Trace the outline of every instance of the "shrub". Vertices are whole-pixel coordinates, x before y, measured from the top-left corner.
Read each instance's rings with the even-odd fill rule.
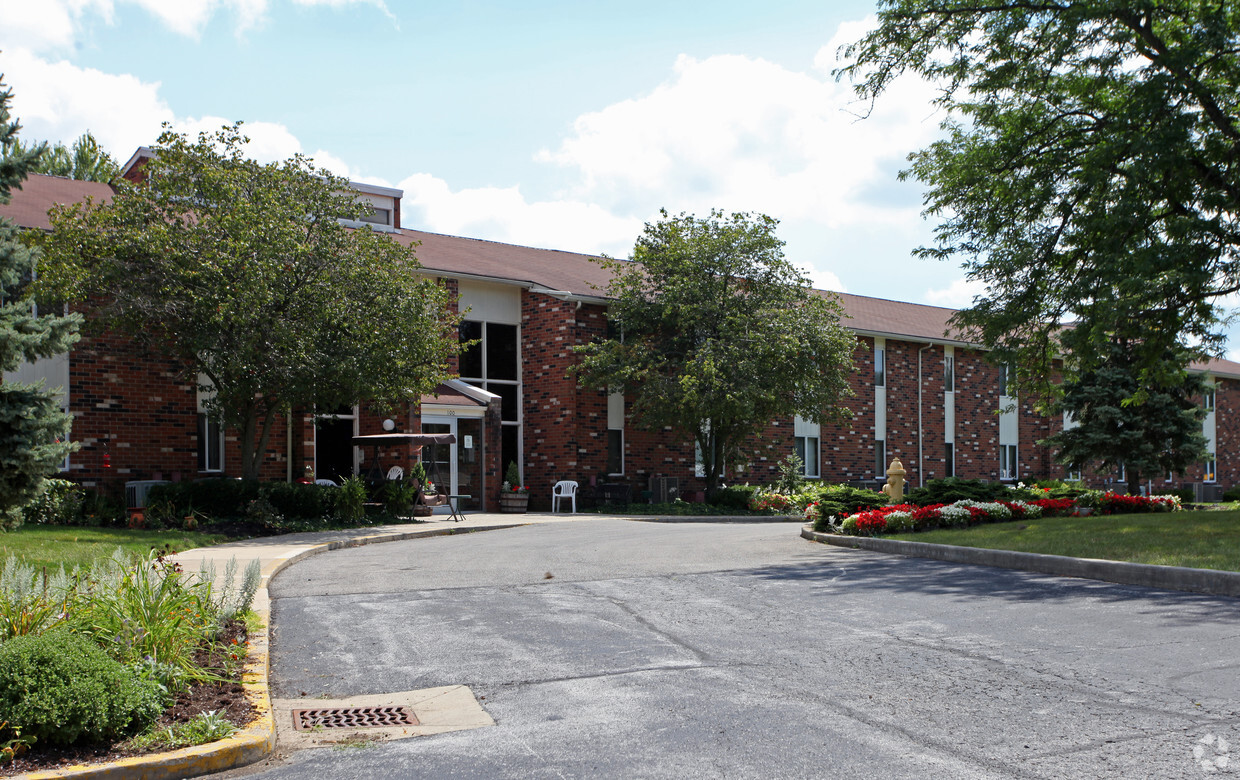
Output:
[[[804,462],[801,457],[793,453],[780,460],[777,465],[778,477],[773,487],[774,492],[784,495],[792,495],[800,492],[806,481],[804,474]]]
[[[84,496],[84,489],[72,482],[60,479],[46,479],[34,500],[23,508],[24,521],[28,523],[56,525],[73,525],[77,523]]]
[[[1003,499],[1009,500],[1016,498],[1009,487],[1001,483],[954,477],[930,480],[922,487],[910,491],[906,498],[908,503],[924,506],[932,504],[949,504],[963,500],[983,502],[991,502]]]
[[[163,711],[164,703],[159,684],[137,677],[85,638],[62,630],[55,630],[39,635],[20,636],[0,644],[0,721],[5,721],[10,728],[20,729],[23,738],[33,737],[40,744],[59,745],[110,740],[145,727]]]
[[[816,518],[814,520],[815,530],[826,531],[829,526],[829,518],[834,517],[840,519],[861,511],[878,508],[887,504],[887,499],[885,495],[872,490],[844,485],[825,484],[809,488],[800,494],[800,498],[809,499],[807,503],[817,504]]]
[[[741,510],[748,509],[751,499],[758,489],[756,486],[744,485],[731,486],[714,491],[707,499],[707,503],[714,506],[730,509]]]
[[[335,514],[341,520],[348,523],[355,523],[365,519],[365,504],[367,497],[367,491],[365,483],[360,477],[354,475],[347,478],[338,489],[334,490],[335,498]]]
[[[1190,488],[1165,491],[1170,494],[1179,496],[1183,502],[1193,502],[1195,499],[1194,491]],[[1240,484],[1223,492],[1222,497],[1223,501],[1230,502],[1235,502],[1240,501]]]
[[[260,493],[274,508],[282,516],[289,519],[318,519],[330,515],[333,507],[333,495],[335,488],[309,484],[271,482],[260,485]]]

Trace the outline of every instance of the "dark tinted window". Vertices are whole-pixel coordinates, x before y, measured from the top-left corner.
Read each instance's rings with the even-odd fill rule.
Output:
[[[518,373],[517,326],[491,323],[487,323],[485,345],[487,357],[487,379],[517,380]]]
[[[461,352],[459,359],[459,376],[470,378],[482,378],[482,352],[481,345],[475,345],[470,348]],[[461,343],[482,338],[482,323],[474,321],[463,321],[460,326],[459,334]]]

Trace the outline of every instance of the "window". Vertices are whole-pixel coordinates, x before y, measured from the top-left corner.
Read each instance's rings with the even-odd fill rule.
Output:
[[[1078,468],[1074,469],[1069,467],[1066,472],[1066,480],[1079,482],[1082,478],[1082,471]]]
[[[605,468],[609,475],[622,475],[624,471],[624,405],[625,401],[623,393],[612,393],[608,395],[607,418],[607,460]]]
[[[366,223],[388,226],[392,226],[392,210],[375,207],[372,207],[369,214],[360,217],[360,221]]]
[[[1127,483],[1126,471],[1126,465],[1121,461],[1118,465],[1118,473],[1117,482],[1122,483]]]
[[[222,471],[223,451],[223,438],[221,429],[218,421],[212,419],[205,413],[200,412],[197,416],[198,420],[198,470],[202,472],[217,472]]]
[[[944,360],[944,388],[945,392],[954,392],[954,355],[945,355]]]
[[[944,477],[955,477],[954,462],[954,443],[948,441],[945,445],[944,472]]]
[[[886,473],[888,466],[886,455],[886,450],[885,441],[880,440],[875,442],[875,450],[876,460],[875,465],[876,471],[876,475],[880,480],[886,478]]]
[[[1000,480],[1013,480],[1017,478],[1017,445],[1000,445]]]
[[[999,367],[999,396],[1010,396],[1014,395],[1015,387],[1015,368],[1010,364],[1004,364]]]
[[[521,464],[520,436],[521,418],[521,385],[519,379],[519,330],[517,325],[467,320],[460,323],[459,339],[462,343],[472,341],[478,342],[460,353],[458,365],[459,374],[462,380],[500,396],[501,402],[501,470],[510,462]]]
[[[224,437],[219,421],[208,415],[206,405],[217,394],[206,375],[199,374],[197,386],[197,395],[198,471],[203,472],[219,472],[223,470],[223,459]]]
[[[1203,399],[1203,407],[1207,413],[1215,411],[1215,404],[1216,400],[1215,395],[1215,389],[1212,385],[1205,388]]]
[[[1217,481],[1216,463],[1216,459],[1211,452],[1212,457],[1204,463],[1204,474],[1203,481],[1212,483]]]
[[[876,347],[874,351],[875,383],[875,387],[885,387],[885,347]]]
[[[803,466],[803,475],[808,478],[816,478],[820,476],[819,470],[820,456],[820,426],[816,421],[804,419],[797,415],[794,420],[794,450],[797,457],[801,459]]]

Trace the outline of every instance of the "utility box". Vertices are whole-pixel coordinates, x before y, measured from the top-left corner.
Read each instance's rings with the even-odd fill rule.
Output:
[[[680,496],[679,477],[651,476],[649,482],[649,489],[651,493],[651,502],[659,504],[672,502]]]
[[[141,480],[126,482],[125,488],[126,492],[126,504],[128,509],[132,510],[145,508],[149,491],[154,485],[171,484],[166,480]]]

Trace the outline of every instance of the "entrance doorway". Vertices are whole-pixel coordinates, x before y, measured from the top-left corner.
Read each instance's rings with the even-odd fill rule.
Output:
[[[356,450],[351,439],[355,435],[356,415],[352,407],[342,407],[335,416],[321,416],[316,419],[315,448],[315,473],[317,478],[330,479],[339,484],[350,476],[356,473]]]
[[[422,450],[422,457],[429,479],[435,482],[440,492],[447,492],[453,495],[469,495],[470,499],[462,499],[459,506],[464,509],[478,509],[482,507],[482,475],[483,459],[482,418],[423,416],[421,430],[428,434],[454,434],[457,440],[455,444],[425,445]]]

